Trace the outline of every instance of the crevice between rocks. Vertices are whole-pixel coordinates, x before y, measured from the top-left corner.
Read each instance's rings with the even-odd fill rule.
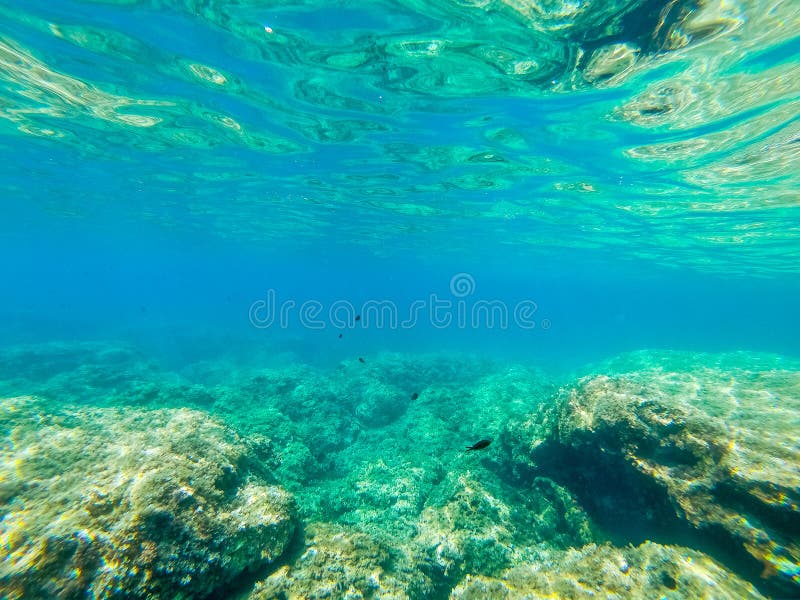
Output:
[[[258,582],[264,580],[284,566],[294,564],[302,555],[305,550],[306,543],[305,528],[299,518],[289,543],[283,553],[275,560],[268,564],[255,566],[245,570],[232,580],[223,584],[209,594],[203,600],[243,600],[249,597]]]
[[[608,452],[594,453],[549,441],[536,449],[537,468],[513,471],[516,485],[529,486],[535,477],[548,477],[572,492],[608,540],[619,547],[628,544],[638,545],[647,540],[661,544],[682,546],[702,552],[748,581],[763,595],[776,598],[798,597],[798,590],[776,577],[762,578],[764,566],[744,549],[741,543],[720,526],[698,528],[678,516],[682,510],[673,504],[664,489],[654,481],[632,467],[622,456]]]

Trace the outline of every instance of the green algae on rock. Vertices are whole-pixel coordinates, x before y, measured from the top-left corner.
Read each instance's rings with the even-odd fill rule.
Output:
[[[599,521],[623,536],[688,536],[699,547],[736,565],[736,570],[780,596],[800,593],[800,438],[800,371],[785,369],[780,359],[769,368],[763,357],[754,356],[750,364],[759,364],[759,370],[742,367],[742,356],[722,359],[705,356],[691,367],[684,353],[671,357],[660,352],[650,365],[614,375],[589,375],[561,392],[553,410],[542,410],[526,422],[508,430],[505,440],[519,469],[543,470],[572,488]]]
[[[532,398],[545,399],[552,389],[549,379],[536,370],[440,356],[417,358],[387,354],[370,358],[368,370],[346,364],[326,377],[311,369],[263,372],[237,396],[227,396],[212,408],[232,424],[244,417],[243,404],[247,406],[245,429],[251,432],[286,417],[273,439],[279,463],[295,464],[292,456],[303,457],[308,446],[326,466],[295,489],[306,527],[305,545],[253,591],[257,598],[369,597],[402,598],[445,597],[466,573],[496,574],[513,565],[533,558],[538,548],[579,546],[598,540],[586,514],[564,488],[542,477],[530,488],[519,490],[496,476],[497,460],[489,454],[467,459],[463,453],[462,438],[499,431],[510,413],[522,417]],[[359,409],[372,395],[396,397],[404,408],[378,424],[360,419]],[[340,436],[327,441],[326,455],[317,454],[315,439],[329,430],[331,418],[358,426],[358,434],[351,439]],[[411,399],[413,390],[421,390],[419,397]],[[252,392],[259,402],[247,401]]]
[[[281,567],[257,585],[249,597],[250,600],[330,598],[345,598],[352,600],[367,598],[384,598],[388,600],[403,600],[426,597],[431,589],[430,584],[420,572],[411,580],[405,577],[401,580],[387,571],[387,566],[391,562],[388,548],[364,533],[326,523],[317,523],[305,529],[305,548],[295,562]]]
[[[717,598],[758,597],[756,591],[697,550],[646,544],[638,548],[592,545],[629,539],[604,530],[613,519],[641,526],[642,539],[657,539],[658,530],[708,526],[717,511],[744,509],[726,504],[711,510],[712,484],[735,476],[722,459],[731,456],[730,433],[763,422],[745,408],[757,398],[797,396],[789,372],[770,369],[775,360],[745,356],[696,358],[668,353],[630,355],[601,365],[601,371],[622,374],[587,377],[548,400],[556,389],[552,380],[533,369],[441,356],[377,355],[363,365],[346,363],[329,372],[295,364],[282,368],[242,368],[203,386],[165,372],[152,373],[153,384],[175,402],[191,403],[193,389],[211,401],[196,402],[238,434],[199,411],[106,406],[117,401],[138,405],[149,382],[134,356],[78,347],[79,353],[45,379],[49,398],[70,397],[70,407],[29,398],[9,399],[0,404],[0,424],[10,432],[0,454],[0,541],[11,550],[0,566],[0,583],[13,599],[37,595],[155,597],[201,597],[226,588],[245,570],[273,565],[250,593],[251,600],[320,598],[513,598],[590,593],[629,598],[655,594],[684,599],[705,580]],[[117,393],[93,401],[79,385],[87,358],[97,364],[95,393]],[[461,442],[486,436],[498,440],[483,455],[464,455]],[[295,493],[305,526],[304,537],[292,538],[296,520],[291,496],[266,482],[283,484]],[[751,470],[770,461],[755,461],[757,442],[747,437],[734,449],[750,459]],[[397,409],[374,420],[367,408],[395,399]],[[791,540],[773,523],[769,539],[789,547]],[[118,380],[101,376],[116,365],[124,370]],[[747,524],[764,527],[751,504]],[[622,498],[635,483],[640,503]],[[790,428],[790,412],[774,416]],[[57,364],[70,351],[54,348]]]
[[[306,527],[304,545],[278,569],[256,585],[249,598],[253,600],[327,598],[366,598],[411,599],[444,597],[466,574],[499,575],[507,568],[533,560],[548,549],[582,545],[594,537],[585,515],[575,505],[570,512],[568,494],[551,482],[540,480],[528,499],[519,497],[506,486],[481,482],[486,473],[467,473],[447,477],[429,493],[430,503],[422,509],[399,499],[406,510],[397,512],[392,487],[380,480],[364,500],[358,495],[344,499],[353,508],[335,523],[313,521]],[[369,505],[387,505],[383,519]]]
[[[415,527],[417,534],[409,545],[413,550],[416,567],[431,575],[433,580],[452,586],[467,573],[496,574],[513,565],[531,559],[544,544],[554,548],[579,546],[597,539],[588,518],[563,489],[544,479],[538,479],[529,494],[522,494],[510,487],[485,476],[485,472],[467,472],[448,475],[431,497],[431,501],[420,515]]]
[[[191,383],[176,373],[168,371],[129,345],[109,342],[49,342],[0,348],[0,397],[31,395],[42,398],[51,398],[61,403],[114,406],[118,404],[159,407],[208,406],[214,399],[204,386]]]
[[[450,600],[525,600],[539,598],[567,598],[575,600],[602,598],[618,599],[664,598],[702,600],[738,600],[763,598],[751,585],[730,572],[702,553],[675,546],[666,546],[648,542],[636,547],[615,548],[609,545],[589,545],[582,548],[553,553],[535,562],[517,566],[494,578],[470,574],[451,593]]]
[[[8,550],[0,565],[0,581],[8,598],[47,597],[160,597],[187,598],[207,595],[244,571],[274,562],[287,547],[295,529],[293,498],[279,487],[265,485],[248,472],[248,448],[236,434],[199,412],[185,410],[91,409],[51,405],[29,397],[0,400],[0,424],[9,432],[0,451],[0,511],[0,544]]]

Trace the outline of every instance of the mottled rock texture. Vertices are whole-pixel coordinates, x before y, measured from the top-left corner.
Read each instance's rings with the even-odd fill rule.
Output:
[[[636,547],[615,548],[609,545],[589,545],[579,549],[552,553],[550,557],[533,563],[517,566],[494,578],[471,574],[451,592],[450,600],[529,600],[555,598],[575,600],[604,598],[611,600],[652,598],[673,599],[741,600],[764,598],[750,584],[730,573],[714,561],[701,553],[681,547],[659,545],[649,542]]]
[[[0,451],[0,545],[5,551],[0,562],[0,587],[7,598],[163,597],[182,598],[204,597],[246,570],[274,562],[288,545],[295,528],[293,499],[286,492],[249,474],[248,448],[236,434],[199,412],[184,409],[164,410],[58,407],[29,397],[0,400],[0,426],[6,432]]]
[[[596,519],[613,533],[634,538],[668,539],[701,548],[722,559],[777,595],[800,596],[800,372],[762,363],[750,370],[733,361],[680,361],[681,369],[647,366],[619,374],[586,376],[560,392],[552,408],[541,408],[536,415],[509,428],[503,441],[519,474],[527,469],[546,472],[575,491]]]

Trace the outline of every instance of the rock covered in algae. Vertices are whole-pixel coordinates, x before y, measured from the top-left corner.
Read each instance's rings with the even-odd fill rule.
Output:
[[[30,344],[0,348],[0,397],[28,395],[55,399],[63,403],[117,406],[122,404],[129,405],[159,407],[208,406],[214,399],[205,386],[192,383],[176,373],[163,369],[159,364],[128,345],[99,342],[72,342]]]
[[[636,547],[615,548],[609,545],[589,545],[579,549],[551,553],[534,562],[512,568],[495,578],[469,574],[451,593],[450,600],[531,600],[541,598],[595,599],[635,599],[644,598],[738,600],[764,598],[750,584],[729,572],[710,558],[699,552],[675,546],[666,546],[648,542]]]
[[[496,458],[493,446],[483,453],[464,453],[465,445],[483,436],[494,437],[510,414],[524,414],[533,398],[546,398],[552,386],[541,373],[522,368],[491,369],[492,365],[470,361],[432,359],[436,369],[430,369],[425,360],[414,361],[389,354],[370,358],[365,365],[347,364],[315,390],[315,397],[307,396],[309,406],[317,406],[292,422],[297,439],[308,444],[330,412],[320,405],[335,400],[337,411],[343,408],[359,419],[358,408],[370,395],[393,396],[404,408],[380,423],[359,422],[360,434],[345,447],[329,451],[325,476],[309,480],[296,493],[308,526],[305,546],[257,589],[258,598],[379,597],[444,598],[466,573],[498,574],[511,565],[533,557],[530,547],[583,545],[596,539],[587,515],[565,489],[542,477],[524,490],[507,484],[494,471]],[[270,388],[269,397],[297,393],[297,382]],[[276,399],[283,411],[300,410],[282,398]],[[352,549],[359,545],[365,549],[361,554]]]
[[[465,572],[494,573],[508,566],[513,556],[514,528],[512,522],[511,509],[498,494],[491,491],[469,473],[463,473],[445,482],[444,487],[450,488],[446,504],[428,506],[420,515],[418,528],[420,532],[413,542],[417,549],[419,565],[438,579],[457,581]]]
[[[484,483],[473,473],[448,476],[431,495],[431,502],[412,521],[408,515],[407,527],[398,527],[396,521],[404,519],[389,508],[382,525],[369,513],[360,522],[354,518],[362,511],[348,513],[349,523],[316,522],[306,527],[304,545],[287,563],[257,584],[249,600],[332,598],[360,599],[365,598],[408,599],[445,597],[466,573],[479,573],[486,576],[499,575],[507,568],[538,556],[543,547],[560,547],[586,539],[591,533],[574,525],[582,520],[578,515],[556,515],[544,509],[558,504],[551,496],[558,493],[553,482],[539,481],[535,496],[526,502],[521,498],[508,498],[510,490]],[[559,512],[568,513],[569,499],[565,496],[560,498]],[[392,492],[376,489],[372,491],[388,498]],[[554,529],[564,529],[559,536]]]
[[[411,542],[417,567],[430,574],[434,580],[455,583],[466,573],[496,574],[509,566],[529,559],[544,544],[553,547],[579,546],[594,540],[595,533],[586,515],[563,488],[544,478],[537,479],[526,495],[481,472],[450,473],[432,494],[416,525],[417,535]]]
[[[438,483],[429,481],[421,469],[409,464],[393,467],[379,461],[366,467],[338,487],[329,488],[324,494],[337,497],[336,510],[325,511],[336,523],[315,520],[306,528],[305,545],[280,568],[256,586],[252,599],[367,598],[444,598],[466,573],[497,575],[510,566],[535,558],[540,549],[584,544],[593,539],[594,533],[586,515],[567,492],[549,480],[539,478],[530,489],[518,491],[498,481],[480,466],[471,471],[446,474]],[[352,495],[345,492],[347,487],[353,488]]]
[[[187,598],[207,595],[247,569],[270,563],[282,554],[294,532],[294,506],[292,498],[279,487],[268,486],[248,474],[248,448],[237,435],[201,413],[185,409],[171,410],[98,409],[55,407],[29,397],[0,400],[0,424],[8,433],[0,450],[0,511],[0,545],[7,550],[0,564],[0,582],[7,598],[50,597],[158,597]]]
[[[270,432],[272,474],[296,495],[301,505],[313,505],[320,499],[336,514],[358,505],[350,498],[356,493],[367,502],[369,509],[382,510],[386,502],[372,503],[379,495],[368,491],[378,478],[392,488],[398,480],[406,483],[403,495],[415,506],[426,491],[443,468],[443,461],[460,459],[465,443],[484,437],[492,437],[500,430],[511,412],[524,415],[533,397],[547,398],[553,391],[545,374],[520,367],[499,370],[496,365],[475,359],[437,355],[417,357],[383,353],[362,364],[354,359],[327,373],[301,364],[243,374],[235,386],[216,385],[211,412],[247,437]],[[339,491],[308,493],[309,487],[330,481],[340,487]],[[361,476],[362,472],[372,464],[377,472]],[[405,514],[407,506],[400,501],[398,509]],[[490,452],[475,459],[490,458]],[[412,463],[411,471],[403,463]],[[358,475],[358,487],[352,479]],[[413,482],[406,481],[411,473]]]
[[[386,568],[390,561],[388,549],[363,532],[324,523],[318,523],[306,529],[306,544],[302,553],[291,565],[285,565],[257,584],[250,596],[250,600],[272,600],[279,597],[288,600],[320,598],[332,598],[352,600],[367,598],[384,598],[388,600],[398,600],[413,597],[425,597],[430,590],[424,583],[424,578],[418,574],[413,582],[406,580],[401,581],[387,572]]]
[[[620,529],[622,523],[646,520],[639,535],[645,537],[662,526],[662,533],[673,533],[682,527],[706,551],[723,556],[755,582],[761,574],[765,587],[780,595],[800,595],[800,416],[800,370],[788,370],[786,362],[776,358],[771,365],[761,356],[749,361],[758,368],[745,368],[739,356],[723,360],[707,356],[690,367],[684,354],[671,358],[661,353],[650,363],[627,373],[588,376],[561,392],[554,411],[542,411],[509,435],[521,443],[517,458],[528,452],[527,466],[557,472],[598,515],[612,516],[605,521]],[[540,436],[538,440],[524,439],[526,434]]]
[[[432,479],[437,473],[430,473],[422,466],[408,462],[388,464],[382,458],[356,467],[347,477],[333,483],[332,487],[323,492],[322,506],[327,516],[336,518],[338,522],[361,524],[368,522],[379,523],[383,529],[394,528],[393,534],[398,535],[417,518],[433,485]]]

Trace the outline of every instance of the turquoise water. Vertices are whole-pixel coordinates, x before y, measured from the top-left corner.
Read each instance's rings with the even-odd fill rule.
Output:
[[[800,596],[797,495],[800,333],[800,4],[793,1],[579,1],[467,0],[456,2],[189,0],[0,0],[0,192],[0,281],[0,398],[9,398],[2,420],[7,431],[0,485],[5,559],[0,577],[9,597],[247,597],[516,598],[535,592],[582,598],[575,589],[536,583],[543,564],[573,580],[601,568],[589,544],[677,544],[716,563],[702,577],[720,582],[733,572],[766,597]],[[180,428],[185,408],[207,433],[164,455],[165,466],[198,454],[225,474],[229,462],[244,482],[275,486],[295,503],[269,552],[240,528],[191,521],[178,500],[163,510],[192,531],[180,550],[140,532],[115,538],[116,516],[162,500],[123,499],[73,515],[89,490],[153,471],[150,457],[129,465],[101,446],[159,447]],[[633,408],[640,384],[664,404],[665,418],[692,433],[685,441],[664,430],[655,455],[604,445],[603,426],[596,447],[656,479],[655,488],[627,482],[653,506],[635,506],[589,491],[619,466],[600,467],[531,416],[553,410],[562,425],[617,396],[580,383],[583,377],[613,377],[646,431],[659,428]],[[716,475],[678,477],[672,460],[701,438],[708,448],[747,447],[750,432],[772,427],[774,448],[714,459]],[[672,572],[629,584],[628,597],[699,597],[690,576]],[[720,525],[683,495],[706,484],[709,490],[746,490]],[[213,483],[195,485],[204,507],[261,495]],[[162,481],[163,490],[191,488],[198,474],[164,467],[178,479]],[[95,422],[98,450],[79,459],[67,450],[91,434]],[[494,440],[481,458],[465,464],[461,450],[485,437]],[[676,559],[639,546],[631,563]],[[660,529],[630,514],[670,514]],[[220,569],[208,549],[208,530],[220,539]],[[85,562],[67,541],[92,539]],[[50,560],[41,539],[71,547]],[[583,488],[566,480],[577,464],[586,472]],[[715,534],[742,518],[756,529]],[[563,475],[541,464],[540,444]],[[626,437],[598,412],[612,439]],[[209,421],[229,427],[230,446]],[[166,556],[192,555],[180,569]],[[704,437],[721,420],[729,432]]]

